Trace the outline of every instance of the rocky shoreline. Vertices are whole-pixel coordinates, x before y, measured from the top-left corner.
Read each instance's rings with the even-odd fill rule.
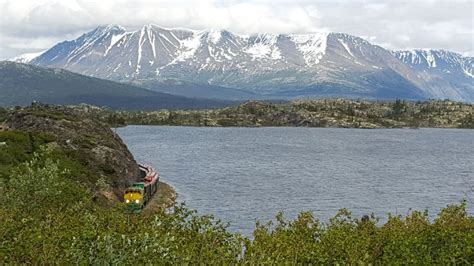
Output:
[[[178,196],[175,190],[172,186],[165,182],[159,181],[157,193],[155,194],[153,198],[145,207],[142,212],[142,215],[149,215],[153,214],[157,211],[173,207],[176,203],[177,196]]]

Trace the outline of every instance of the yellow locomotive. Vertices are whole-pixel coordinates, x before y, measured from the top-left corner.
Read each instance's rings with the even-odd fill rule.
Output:
[[[158,187],[159,176],[153,167],[145,165],[140,164],[139,167],[142,177],[140,182],[135,183],[130,187],[125,190],[123,197],[129,211],[135,213],[140,213],[145,206],[151,199],[156,192]]]

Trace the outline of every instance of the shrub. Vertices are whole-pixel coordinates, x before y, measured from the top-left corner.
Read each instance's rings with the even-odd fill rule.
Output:
[[[261,262],[271,264],[378,264],[382,265],[393,264],[399,265],[404,264],[427,265],[432,264],[451,264],[470,265],[474,259],[474,218],[467,216],[465,203],[449,206],[441,211],[437,218],[432,223],[428,218],[428,213],[415,211],[404,217],[390,217],[385,224],[378,226],[375,217],[355,220],[347,210],[342,210],[326,224],[321,224],[308,213],[302,213],[295,221],[287,222],[283,219],[281,214],[277,216],[277,225],[273,228],[271,222],[263,226],[258,224],[254,232],[254,241],[248,241],[244,259],[252,264]]]

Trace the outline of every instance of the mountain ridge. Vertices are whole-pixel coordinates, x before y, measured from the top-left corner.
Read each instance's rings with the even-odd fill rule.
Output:
[[[86,76],[57,68],[45,68],[37,66],[6,61],[0,61],[0,102],[0,106],[25,106],[34,101],[53,104],[78,104],[83,103],[101,106],[106,106],[115,109],[142,110],[171,109],[193,109],[222,107],[231,104],[231,102],[219,101],[204,99],[194,99],[163,93],[157,92],[126,84]]]
[[[410,62],[402,58],[402,51],[389,51],[362,38],[344,33],[324,32],[317,32],[309,34],[267,34],[240,35],[224,30],[208,30],[168,29],[152,24],[148,24],[137,30],[129,31],[118,25],[100,26],[72,41],[66,41],[58,44],[29,62],[40,66],[64,68],[81,74],[123,82],[132,82],[137,85],[163,92],[163,85],[170,81],[193,84],[197,87],[204,85],[216,86],[223,91],[232,89],[239,96],[231,95],[236,98],[249,98],[253,94],[263,97],[284,98],[342,96],[382,99],[402,98],[411,99],[444,98],[466,101],[474,101],[474,75],[473,58],[446,51],[444,56],[435,58],[447,63],[461,59],[464,69],[453,68],[445,75],[440,75],[435,67],[419,70]],[[213,97],[212,92],[202,90],[203,97]],[[252,93],[243,97],[237,92]],[[441,62],[437,65],[447,65]]]

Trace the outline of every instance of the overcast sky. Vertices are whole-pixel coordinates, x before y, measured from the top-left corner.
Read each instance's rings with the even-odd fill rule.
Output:
[[[278,1],[262,0],[247,1],[227,0],[199,0],[195,1],[163,0],[0,0],[0,59],[5,59],[24,53],[44,50],[61,41],[73,39],[99,25],[112,24],[119,24],[128,29],[135,29],[145,24],[152,23],[165,27],[178,27],[196,29],[226,29],[232,32],[248,34],[259,32],[286,33],[306,33],[323,30],[347,33],[363,37],[372,42],[389,49],[434,48],[451,50],[466,55],[474,56],[474,0],[408,0],[404,1],[342,0],[309,1],[305,0],[282,0]]]

